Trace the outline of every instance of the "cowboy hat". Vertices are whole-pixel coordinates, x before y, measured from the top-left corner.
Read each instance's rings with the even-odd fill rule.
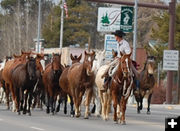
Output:
[[[115,30],[117,31],[111,33],[116,36],[122,37],[126,35],[123,31],[119,30]]]

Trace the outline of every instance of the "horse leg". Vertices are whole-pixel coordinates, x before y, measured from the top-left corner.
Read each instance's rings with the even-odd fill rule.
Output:
[[[60,104],[61,104],[63,100],[60,96],[59,94],[58,105],[56,108],[56,112],[59,112],[60,110]]]
[[[46,113],[49,114],[50,112],[49,108],[50,104],[50,97],[48,93],[46,95],[47,101],[46,108],[47,106]]]
[[[27,110],[27,100],[28,96],[27,89],[24,91],[23,89],[24,101],[23,114],[26,114]]]
[[[74,116],[75,113],[73,108],[74,104],[72,96],[68,96],[70,97],[70,101],[71,111],[70,110],[71,117],[75,117]]]
[[[55,101],[54,103],[54,97],[52,96],[50,96],[50,100],[51,112],[53,116],[54,114],[54,110],[55,112],[54,105]]]
[[[67,114],[67,95],[66,93],[64,100],[64,114]]]
[[[30,90],[29,93],[28,106],[28,111],[30,117],[31,115],[31,110],[30,110],[32,102],[32,90]]]
[[[84,118],[87,119],[88,119],[89,114],[90,112],[89,111],[89,107],[91,100],[93,92],[92,88],[88,88],[87,91],[87,95],[85,105],[86,107],[85,114]]]
[[[117,103],[118,103],[117,99],[118,101],[117,96],[117,92],[116,91],[112,91],[112,97],[114,110],[114,116],[113,120],[117,123],[118,122],[117,117]]]
[[[15,100],[16,102],[15,98],[16,100],[15,95],[15,91],[14,91],[12,83],[10,83],[9,86],[12,96],[12,100],[13,104],[12,107],[13,105],[12,110],[12,112],[15,112],[16,111],[16,107]]]
[[[123,97],[121,100],[121,105],[120,106],[122,113],[120,120],[120,124],[121,122],[123,126],[124,125],[126,124],[125,119],[125,115],[126,107],[127,99],[126,101]]]
[[[111,109],[111,99],[110,92],[108,92],[107,97],[107,105],[106,116],[106,120],[110,119],[109,118],[109,114]]]
[[[15,95],[15,102],[18,115],[20,115],[19,103],[20,101],[20,92],[19,94],[20,90],[20,89],[16,87],[14,87]]]
[[[100,97],[97,96],[95,99],[95,106],[96,106],[95,110],[95,114],[98,118],[100,116],[101,112],[101,106]]]
[[[147,114],[151,114],[150,110],[150,106],[152,94],[153,93],[149,94],[148,99],[148,105],[147,110]]]
[[[9,86],[6,82],[5,86],[6,88],[5,93],[6,91],[7,103],[6,101],[7,106],[7,110],[9,110],[10,109],[9,104],[9,95],[10,89],[9,91]]]

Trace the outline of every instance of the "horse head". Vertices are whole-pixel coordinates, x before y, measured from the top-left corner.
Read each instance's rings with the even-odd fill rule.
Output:
[[[131,70],[131,62],[132,62],[130,58],[130,57],[132,53],[132,52],[129,54],[124,54],[124,55],[120,52],[122,57],[120,58],[120,62],[121,68],[123,75],[124,78],[126,78],[132,75],[130,74],[132,73]]]
[[[74,57],[71,53],[70,56],[70,57],[72,61],[72,64],[79,62],[80,62],[80,61],[82,57],[82,53],[78,58],[77,55],[74,55]]]
[[[113,49],[112,50],[112,58],[115,59],[117,57],[118,53],[118,52]]]
[[[34,58],[32,57],[28,57],[28,62],[27,60],[26,67],[27,73],[29,77],[30,80],[36,80],[36,62]]]
[[[88,76],[92,75],[93,71],[92,72],[93,62],[95,58],[95,53],[93,50],[92,53],[88,53],[85,51],[84,50],[85,55],[84,59],[83,66],[85,69]]]
[[[153,76],[154,72],[155,59],[154,56],[148,56],[147,58],[146,65],[148,76],[151,76],[149,77]]]
[[[92,70],[96,73],[99,68],[104,64],[105,64],[105,50],[101,51],[97,51],[95,56],[95,60],[93,62],[93,69]]]
[[[59,77],[62,72],[61,65],[61,54],[54,54],[53,52],[52,65],[52,69],[55,76],[56,77],[57,75],[57,79]]]
[[[36,61],[36,67],[37,71],[40,71],[41,75],[43,73],[45,69],[45,65],[44,54],[37,54],[35,59]]]

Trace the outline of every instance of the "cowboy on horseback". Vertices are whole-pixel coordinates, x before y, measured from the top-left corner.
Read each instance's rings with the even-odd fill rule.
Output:
[[[121,30],[117,30],[111,34],[115,35],[115,38],[118,43],[117,46],[118,53],[118,57],[113,60],[110,64],[110,65],[102,76],[102,78],[105,77],[104,84],[104,86],[103,86],[105,90],[108,88],[108,85],[111,79],[111,78],[116,70],[117,70],[118,66],[119,63],[118,58],[119,57],[121,57],[120,52],[124,54],[129,54],[131,53],[131,49],[129,43],[123,38],[126,34],[122,31]],[[138,77],[138,75],[135,67],[132,63],[131,67],[133,72],[136,77],[137,79]]]

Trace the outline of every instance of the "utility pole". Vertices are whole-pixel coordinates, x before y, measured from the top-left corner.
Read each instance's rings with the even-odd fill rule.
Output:
[[[169,4],[169,12],[170,16],[169,21],[170,19],[169,24],[169,33],[168,48],[169,50],[173,50],[174,48],[174,42],[175,26],[175,14],[176,4],[176,0],[171,0],[171,2]],[[167,104],[171,104],[172,102],[172,94],[173,78],[173,71],[168,71],[167,74],[167,81],[166,96],[166,102]]]
[[[135,62],[136,58],[136,52],[137,38],[137,16],[138,4],[138,0],[135,0],[135,4],[134,9],[135,10],[134,17],[134,28],[133,41],[133,59]]]
[[[40,22],[41,16],[40,17],[41,13],[41,0],[39,0],[39,5],[38,9],[39,7],[38,12],[38,30],[37,43],[37,52],[40,53],[40,36],[41,38],[40,34],[40,30],[41,26]]]
[[[63,38],[63,31],[64,17],[64,0],[60,0],[62,1],[61,6],[61,20],[60,33],[60,43],[59,44],[61,54],[62,52]]]

